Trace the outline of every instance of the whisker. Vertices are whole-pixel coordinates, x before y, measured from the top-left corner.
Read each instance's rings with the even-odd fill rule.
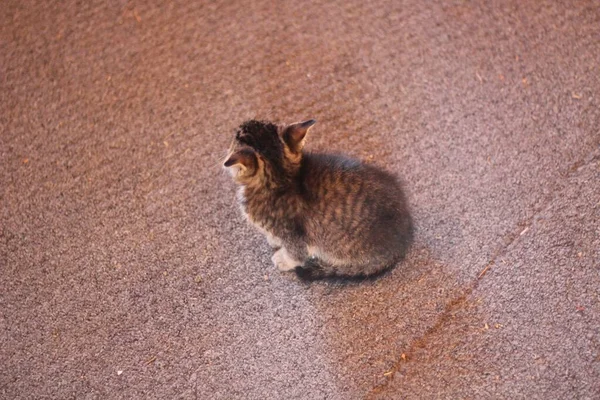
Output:
[[[210,158],[214,165],[220,168],[222,168],[224,163],[226,159],[226,156],[211,155]]]

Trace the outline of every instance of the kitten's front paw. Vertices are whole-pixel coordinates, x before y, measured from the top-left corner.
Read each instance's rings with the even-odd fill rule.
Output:
[[[278,249],[282,247],[282,243],[280,239],[277,238],[270,234],[267,234],[266,237],[268,244],[273,248]]]
[[[285,248],[281,248],[274,253],[271,259],[274,265],[281,271],[289,271],[294,270],[298,266],[302,264],[302,263],[292,258],[288,253]]]

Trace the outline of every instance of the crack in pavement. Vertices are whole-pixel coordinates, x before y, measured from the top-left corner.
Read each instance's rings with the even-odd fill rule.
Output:
[[[383,392],[388,386],[403,363],[409,362],[417,349],[422,349],[427,347],[430,337],[442,330],[454,313],[464,307],[469,297],[478,286],[480,282],[486,274],[496,263],[499,257],[506,253],[533,225],[537,217],[548,209],[552,203],[560,189],[553,192],[553,196],[549,196],[542,208],[523,223],[516,223],[520,230],[515,230],[507,234],[502,238],[501,243],[507,243],[501,246],[495,251],[490,259],[481,270],[477,277],[462,289],[459,294],[448,302],[433,325],[425,331],[425,333],[412,342],[408,347],[387,371],[383,373],[385,380],[375,385],[364,397],[369,398]],[[576,172],[582,168],[600,159],[600,140],[596,148],[569,166],[564,174],[561,174],[562,180],[567,180]]]

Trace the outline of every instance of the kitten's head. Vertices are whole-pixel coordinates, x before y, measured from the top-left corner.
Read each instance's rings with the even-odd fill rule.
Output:
[[[237,130],[224,165],[229,171],[237,183],[246,185],[255,182],[264,184],[271,187],[281,186],[290,181],[298,171],[302,157],[302,152],[307,132],[317,121],[310,120],[285,126],[279,126],[269,122],[250,120],[243,123]]]

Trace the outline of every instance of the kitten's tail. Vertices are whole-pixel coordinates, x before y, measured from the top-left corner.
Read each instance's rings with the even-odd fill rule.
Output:
[[[336,267],[318,259],[311,258],[305,262],[305,264],[301,266],[297,266],[294,271],[301,281],[310,282],[323,279],[331,279],[343,281],[356,281],[361,282],[365,280],[369,280],[376,279],[381,276],[387,274],[397,263],[401,259],[396,259],[388,264],[367,273],[364,272],[351,275],[340,273]]]
[[[327,271],[318,261],[313,259],[308,259],[303,266],[297,266],[294,271],[301,280],[309,282],[325,278],[333,275],[332,272]]]

